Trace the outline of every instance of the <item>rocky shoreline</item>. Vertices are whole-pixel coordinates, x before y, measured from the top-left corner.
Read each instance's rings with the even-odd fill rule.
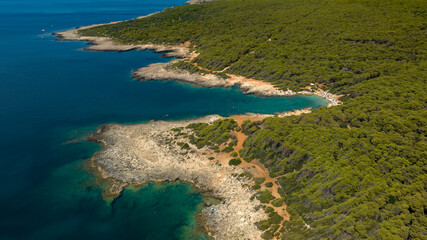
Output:
[[[262,232],[256,227],[255,223],[267,218],[266,214],[260,207],[260,202],[256,199],[250,200],[255,192],[244,185],[250,180],[236,178],[237,174],[243,173],[241,169],[232,166],[216,164],[208,159],[208,156],[203,154],[207,149],[197,149],[193,145],[189,151],[185,151],[174,142],[174,133],[171,128],[184,127],[192,123],[204,122],[209,123],[223,117],[212,115],[201,118],[172,122],[160,121],[131,125],[110,124],[101,126],[97,132],[87,139],[102,143],[105,147],[93,156],[92,162],[103,178],[112,179],[114,183],[109,190],[112,195],[120,193],[125,186],[132,184],[142,184],[155,181],[174,181],[179,180],[191,183],[202,192],[208,192],[216,198],[221,199],[220,203],[213,206],[215,211],[207,207],[201,212],[206,220],[207,227],[211,235],[216,239],[261,239]]]
[[[149,182],[180,181],[191,183],[201,192],[206,192],[222,201],[214,206],[215,211],[209,208],[203,209],[201,213],[205,220],[208,232],[216,239],[261,239],[262,232],[254,224],[267,218],[267,214],[260,208],[260,202],[252,197],[256,192],[248,188],[249,180],[236,178],[242,172],[241,168],[218,164],[209,160],[206,154],[207,149],[198,149],[191,145],[190,151],[185,151],[177,145],[172,128],[184,127],[192,123],[204,122],[209,123],[223,117],[212,115],[197,119],[170,122],[160,121],[131,125],[110,124],[101,126],[96,134],[88,137],[89,141],[100,142],[105,146],[91,158],[91,166],[101,178],[107,179],[110,185],[104,196],[111,198],[118,197],[126,186],[144,184]],[[119,44],[106,37],[92,37],[79,35],[79,30],[95,27],[103,24],[96,24],[56,33],[61,41],[86,41],[90,46],[83,49],[93,51],[113,51],[152,50],[156,52],[163,52],[165,57],[171,57],[180,58],[166,63],[157,63],[138,69],[132,73],[134,78],[142,81],[149,80],[173,80],[204,87],[224,87],[228,88],[236,86],[246,94],[265,96],[318,95],[330,100],[330,106],[341,104],[335,96],[323,91],[308,91],[297,92],[281,90],[269,83],[230,74],[225,78],[213,73],[192,73],[174,68],[173,64],[179,61],[187,61],[198,54],[189,50],[190,43],[174,46],[150,44]],[[262,116],[258,114],[254,117],[285,116],[309,113],[312,109],[303,109],[295,111]],[[207,2],[210,0],[190,0],[189,4]]]
[[[291,90],[284,91],[279,89],[270,83],[254,79],[249,79],[242,76],[237,76],[229,73],[227,79],[213,73],[206,74],[194,73],[174,68],[173,64],[179,61],[188,61],[198,54],[189,50],[190,43],[178,45],[140,44],[120,44],[107,37],[101,37],[81,36],[78,31],[82,29],[86,29],[106,24],[95,24],[55,33],[52,34],[59,36],[57,40],[64,41],[85,41],[90,45],[83,50],[96,51],[116,51],[120,52],[134,50],[150,50],[157,52],[164,53],[163,57],[179,58],[166,63],[157,63],[146,66],[136,70],[131,74],[134,78],[142,81],[147,80],[169,80],[178,81],[198,86],[211,88],[212,87],[222,87],[229,88],[236,86],[246,94],[253,94],[258,96],[273,97],[277,97],[301,95],[316,95],[329,100],[328,107],[343,104],[337,99],[341,96],[334,95],[326,91],[319,89],[311,92],[309,85],[305,91],[295,92]],[[201,3],[210,1],[196,0],[189,4]],[[156,14],[155,13],[136,18],[144,18]],[[114,24],[118,22],[105,23],[108,24]]]
[[[173,68],[172,65],[180,60],[176,59],[166,63],[157,63],[151,64],[145,67],[133,71],[132,76],[136,79],[141,81],[152,80],[158,80],[162,81],[166,80],[177,81],[203,87],[211,88],[214,87],[223,87],[230,88],[235,85],[229,82],[228,82],[222,78],[212,74],[203,75]]]
[[[101,24],[96,24],[78,27],[77,28],[59,32],[52,33],[52,35],[57,35],[59,41],[86,41],[90,45],[83,50],[96,51],[115,51],[120,52],[134,50],[151,50],[158,53],[166,53],[162,56],[172,58],[174,57],[179,58],[186,58],[191,56],[187,46],[182,46],[165,45],[153,44],[121,44],[114,42],[111,38],[105,37],[98,37],[82,36],[78,34],[79,30],[91,28],[103,25],[108,25],[118,23],[119,21],[107,23]],[[190,0],[185,3],[188,4],[199,4],[211,2],[216,0]],[[139,19],[148,17],[153,15],[157,13],[157,12],[142,16],[138,17],[134,19]]]
[[[281,90],[269,83],[253,79],[249,79],[239,76],[228,74],[229,78],[223,78],[214,74],[209,74],[191,73],[187,71],[174,68],[173,66],[176,62],[187,60],[187,58],[183,59],[178,59],[165,63],[157,63],[149,65],[133,71],[132,76],[136,79],[141,81],[152,80],[166,81],[165,80],[177,81],[198,86],[210,88],[215,87],[219,87],[230,88],[234,86],[238,86],[239,90],[242,90],[244,94],[253,94],[258,96],[271,97],[280,97],[302,95],[316,95],[329,100],[328,107],[341,104],[341,103],[338,99],[339,96],[333,95],[327,92],[319,90],[313,92],[311,91],[305,91],[295,92],[291,90],[285,91]]]
[[[193,52],[191,53],[185,44],[177,46],[152,44],[139,44],[135,45],[121,44],[115,42],[111,39],[106,37],[100,37],[82,36],[78,34],[78,30],[95,27],[104,24],[95,24],[55,33],[53,34],[58,36],[58,41],[86,41],[89,46],[82,49],[92,51],[114,51],[121,52],[135,50],[151,50],[158,53],[164,53],[163,57],[174,58],[179,58],[166,63],[155,63],[138,69],[133,71],[132,75],[135,79],[143,81],[148,80],[157,80],[164,81],[166,80],[177,81],[198,86],[211,88],[214,87],[222,87],[229,88],[236,86],[246,94],[253,94],[258,96],[273,97],[277,97],[303,95],[315,95],[323,97],[329,101],[328,107],[341,104],[338,97],[327,92],[321,91],[312,92],[308,91],[295,92],[291,90],[284,91],[279,89],[273,85],[269,83],[253,79],[249,79],[239,76],[228,74],[230,78],[223,78],[214,74],[208,74],[192,73],[174,68],[173,64],[179,61],[184,61],[188,60],[196,54]],[[117,22],[106,23],[113,24]]]
[[[151,50],[155,52],[162,53],[166,53],[162,56],[167,57],[185,58],[190,56],[190,53],[187,47],[183,46],[173,46],[153,44],[120,44],[107,37],[100,37],[82,36],[78,34],[79,30],[91,28],[103,25],[108,25],[117,23],[119,22],[109,22],[111,23],[99,24],[87,25],[64,31],[58,32],[52,34],[58,36],[58,41],[86,41],[89,46],[82,49],[92,51],[114,51],[121,52],[135,50]],[[153,13],[145,16],[138,17],[135,19],[145,18],[157,13]]]

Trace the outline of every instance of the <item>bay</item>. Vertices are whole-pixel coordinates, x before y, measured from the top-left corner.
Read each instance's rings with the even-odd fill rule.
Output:
[[[151,1],[145,0],[123,0],[119,1],[103,0],[86,1],[76,0],[0,0],[0,7],[0,187],[1,191],[0,198],[0,239],[205,239],[204,233],[193,231],[197,225],[195,215],[203,202],[200,194],[185,183],[168,183],[144,186],[136,191],[128,189],[111,205],[102,200],[100,189],[94,183],[93,176],[82,168],[83,162],[99,150],[101,146],[81,140],[103,123],[135,123],[153,120],[176,120],[215,114],[224,116],[249,112],[268,113],[325,105],[325,101],[319,97],[265,98],[247,95],[236,89],[207,89],[174,82],[135,81],[131,76],[131,70],[153,63],[170,61],[151,51],[109,52],[91,52],[80,50],[85,46],[84,42],[59,42],[49,33],[83,25],[130,19],[184,3],[184,1],[170,0]]]

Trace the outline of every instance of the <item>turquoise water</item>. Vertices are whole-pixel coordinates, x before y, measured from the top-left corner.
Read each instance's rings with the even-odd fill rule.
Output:
[[[201,196],[186,184],[148,185],[136,191],[126,190],[123,195],[110,205],[103,201],[99,189],[92,184],[94,178],[81,168],[81,162],[91,157],[100,146],[80,140],[104,123],[133,123],[159,119],[170,120],[204,116],[210,114],[228,115],[248,112],[269,113],[308,107],[317,107],[326,103],[318,97],[266,98],[244,95],[236,89],[204,89],[174,82],[138,82],[131,78],[130,71],[154,62],[170,61],[151,51],[109,52],[91,52],[78,50],[85,46],[83,42],[60,42],[48,34],[41,35],[43,29],[48,33],[83,25],[128,19],[184,3],[184,1],[161,0],[156,2],[145,0],[93,0],[89,1],[69,0],[0,0],[0,190],[0,239],[204,239],[202,235],[195,233],[191,236],[195,224],[194,215],[202,203]]]

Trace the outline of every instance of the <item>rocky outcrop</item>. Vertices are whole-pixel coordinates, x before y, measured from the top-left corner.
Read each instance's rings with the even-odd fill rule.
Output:
[[[120,183],[115,186],[115,190],[128,184],[141,184],[152,181],[171,181],[180,180],[194,184],[197,188],[204,192],[208,192],[221,200],[220,204],[214,205],[215,211],[209,208],[204,209],[202,213],[206,220],[209,232],[217,239],[260,239],[261,233],[256,227],[255,223],[267,217],[263,210],[258,210],[260,204],[258,200],[250,200],[254,192],[243,185],[248,183],[243,180],[239,180],[232,174],[240,174],[242,169],[229,166],[221,166],[210,161],[207,156],[202,154],[203,149],[198,149],[192,146],[190,151],[183,149],[173,142],[174,133],[171,128],[184,127],[191,123],[200,122],[211,122],[222,117],[215,115],[202,118],[173,122],[159,121],[133,125],[124,125],[112,124],[102,126],[97,133],[90,137],[90,140],[103,143],[105,147],[93,156],[92,160],[94,164],[104,177],[113,179]]]
[[[164,56],[167,57],[185,58],[190,56],[188,48],[184,46],[171,46],[167,45],[147,44],[123,44],[115,42],[113,39],[106,37],[101,37],[83,36],[79,34],[79,30],[91,28],[103,25],[114,24],[119,22],[111,22],[104,24],[97,24],[79,27],[74,29],[53,33],[53,34],[58,36],[57,40],[62,41],[84,41],[88,42],[89,46],[84,48],[84,50],[97,51],[115,51],[120,52],[134,50],[151,50],[155,52],[160,52],[165,53]],[[146,16],[139,17],[136,19],[147,17],[154,14],[150,14]]]
[[[339,96],[334,95],[320,90],[313,92],[307,90],[298,92],[295,92],[291,90],[284,91],[279,89],[270,83],[231,74],[227,74],[229,78],[223,78],[213,73],[204,74],[200,73],[191,73],[187,71],[174,68],[173,66],[175,62],[189,60],[187,59],[179,59],[164,63],[159,63],[151,64],[136,70],[131,74],[134,78],[142,81],[149,80],[168,80],[177,81],[203,87],[222,87],[229,88],[236,86],[246,94],[253,94],[258,96],[279,97],[301,95],[317,95],[329,100],[327,107],[341,104],[341,102],[337,100]]]
[[[134,71],[132,75],[135,78],[142,81],[147,80],[172,80],[187,83],[198,86],[207,87],[233,87],[233,83],[229,82],[222,78],[212,74],[206,74],[204,75],[196,73],[191,73],[187,71],[183,70],[175,69],[171,66],[175,63],[181,60],[174,60],[167,63],[159,63],[151,64],[147,66]]]
[[[152,64],[134,71],[132,75],[135,78],[142,81],[147,80],[171,80],[209,88],[214,87],[222,87],[229,88],[236,86],[246,94],[252,94],[260,96],[293,96],[298,94],[292,91],[283,91],[278,89],[269,83],[261,81],[242,77],[229,74],[230,78],[223,78],[214,74],[191,73],[187,71],[174,68],[173,64],[179,61],[182,61],[186,59],[180,59],[178,60],[174,60],[167,63],[160,63]],[[297,93],[301,95],[306,93]]]

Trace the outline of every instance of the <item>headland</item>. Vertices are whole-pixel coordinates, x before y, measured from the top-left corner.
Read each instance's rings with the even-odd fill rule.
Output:
[[[262,233],[254,224],[268,217],[262,209],[259,200],[250,198],[256,193],[246,186],[251,183],[248,179],[236,177],[243,173],[242,168],[219,164],[209,160],[209,150],[205,148],[199,149],[191,145],[189,150],[182,149],[175,143],[185,141],[185,139],[174,139],[175,132],[170,129],[184,127],[192,123],[209,123],[222,118],[216,115],[210,115],[202,118],[172,122],[160,121],[131,125],[110,124],[101,126],[96,134],[88,138],[91,141],[101,142],[104,146],[102,150],[96,153],[91,160],[104,178],[115,179],[109,191],[111,195],[119,195],[125,186],[132,184],[138,185],[150,182],[177,181],[178,180],[191,183],[202,192],[208,192],[222,202],[204,209],[202,212],[207,224],[207,228],[211,235],[218,239],[260,239]]]

